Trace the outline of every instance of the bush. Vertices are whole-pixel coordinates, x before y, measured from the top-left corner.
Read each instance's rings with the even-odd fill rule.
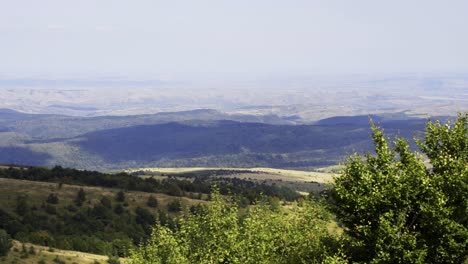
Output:
[[[61,264],[65,264],[67,263],[63,260],[61,260],[57,255],[53,260],[54,263]]]
[[[122,190],[118,192],[117,191],[116,197],[116,201],[120,202],[124,202],[125,200],[125,194]]]
[[[82,206],[82,205],[86,200],[86,194],[84,190],[82,189],[84,188],[80,188],[80,189],[77,194],[77,196],[75,200],[75,204],[78,206]]]
[[[49,195],[46,201],[46,202],[52,204],[57,204],[59,203],[59,199],[57,194],[53,193],[49,194]]]
[[[0,229],[0,256],[4,256],[8,255],[9,252],[11,247],[12,247],[12,241],[10,235],[5,231],[6,230]]]
[[[182,208],[182,204],[180,200],[181,199],[178,199],[174,200],[168,204],[168,211],[171,212],[180,212]]]
[[[103,196],[100,201],[103,206],[109,209],[113,208],[112,207],[112,202],[107,196]]]
[[[152,195],[148,197],[147,204],[150,207],[157,208],[158,204],[158,200],[153,196]]]
[[[107,263],[112,264],[120,264],[120,260],[116,257],[109,257],[107,261]]]
[[[123,206],[121,204],[117,204],[114,209],[114,213],[120,215],[125,211]]]
[[[15,210],[17,214],[21,216],[25,216],[30,210],[30,208],[29,204],[27,200],[28,197],[25,195],[21,195],[17,197],[17,201]]]
[[[32,246],[30,246],[29,249],[28,254],[33,255],[37,254],[36,253],[35,248]]]
[[[55,215],[57,214],[57,211],[56,207],[50,204],[48,204],[45,206],[45,210],[48,214]]]

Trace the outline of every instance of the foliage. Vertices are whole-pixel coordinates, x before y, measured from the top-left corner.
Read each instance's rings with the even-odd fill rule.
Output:
[[[47,198],[46,202],[52,204],[57,204],[59,203],[59,199],[57,194],[55,193],[51,193]]]
[[[155,197],[151,195],[152,196],[149,196],[147,201],[147,205],[150,207],[156,208],[158,205],[158,201]]]
[[[174,200],[168,204],[168,211],[171,212],[178,212],[182,210],[182,204],[180,200],[179,199],[175,199],[177,200]]]
[[[118,258],[110,256],[107,261],[108,264],[119,264],[121,263]]]
[[[217,177],[201,172],[201,175],[191,173],[179,175],[181,177],[171,177],[164,179],[146,178],[146,179],[125,173],[109,174],[93,171],[80,170],[64,168],[57,166],[51,169],[37,167],[0,169],[0,177],[25,180],[62,183],[77,185],[94,186],[146,192],[160,192],[175,196],[181,196],[185,193],[203,193],[208,194],[212,185],[218,185],[222,194],[235,194],[244,197],[251,203],[260,198],[262,194],[267,196],[271,196],[290,201],[298,199],[300,195],[290,188],[282,186],[269,185],[264,183],[258,183],[242,179]],[[77,196],[75,204],[80,207],[86,199],[86,194],[81,189]],[[119,191],[116,195],[116,199],[120,202],[125,200],[125,192]],[[227,174],[226,170],[218,170],[214,173]]]
[[[117,191],[116,197],[116,201],[119,202],[124,202],[125,200],[125,194],[121,189],[118,193]]]
[[[124,257],[128,256],[128,249],[139,242],[147,240],[151,233],[151,228],[157,221],[173,229],[177,227],[173,214],[169,215],[160,211],[155,207],[146,207],[146,204],[134,206],[134,200],[127,198],[124,203],[113,202],[116,196],[103,195],[96,198],[83,187],[76,190],[72,201],[67,199],[67,195],[60,196],[60,202],[56,204],[50,202],[59,197],[58,193],[47,194],[43,199],[42,205],[32,197],[25,195],[19,195],[13,204],[2,203],[0,213],[0,228],[4,229],[16,239],[22,242],[29,242],[50,247],[56,247],[67,250],[74,250],[100,254]],[[153,187],[164,191],[172,185],[184,190],[205,189],[211,182],[207,180],[199,180],[193,185],[190,179],[170,179],[163,181],[152,179],[142,179],[132,175],[124,174],[111,175],[97,172],[89,172],[57,167],[53,169],[37,168],[31,168],[17,169],[13,168],[0,170],[0,175],[4,177],[29,180],[72,183],[85,185],[89,182],[98,185],[109,185],[119,187],[120,190],[131,189],[142,189],[150,191]],[[175,203],[170,203],[170,207],[174,212],[182,210],[181,204],[178,198]],[[254,197],[261,194],[259,190],[247,189]],[[224,192],[236,189],[225,187]]]
[[[0,256],[6,256],[12,246],[12,243],[10,235],[4,230],[2,229],[0,229]]]
[[[393,147],[390,146],[381,129],[372,124],[373,136],[376,156],[369,155],[362,157],[357,155],[350,157],[341,175],[337,180],[333,193],[336,214],[346,228],[346,233],[350,236],[348,254],[352,261],[379,263],[462,263],[468,255],[467,197],[468,193],[468,148],[467,115],[460,116],[454,124],[443,125],[439,122],[429,122],[427,126],[425,140],[418,142],[422,150],[430,160],[433,169],[427,169],[420,155],[411,151],[407,142],[401,138],[397,138]]]
[[[44,202],[37,209],[34,203],[33,198],[28,196],[21,196],[16,200],[24,210],[16,210],[17,206],[13,204],[11,210],[4,202],[0,211],[0,228],[4,229],[16,239],[22,242],[29,242],[43,246],[94,253],[105,255],[113,255],[123,257],[128,256],[128,250],[135,244],[145,240],[149,237],[152,225],[159,219],[174,227],[172,218],[154,209],[150,211],[144,208],[140,208],[135,211],[132,207],[125,208],[119,203],[113,208],[111,202],[112,196],[103,196],[100,200],[90,199],[91,203],[84,203],[80,208],[70,204],[71,200],[64,199],[60,204],[55,205]],[[22,254],[25,258],[30,253],[26,251]]]
[[[152,235],[149,241],[132,251],[132,263],[276,263],[320,263],[336,251],[336,238],[328,233],[327,226],[331,217],[320,204],[305,201],[302,208],[294,204],[290,209],[280,208],[272,210],[270,205],[262,201],[248,209],[245,215],[241,216],[235,202],[230,199],[226,199],[221,196],[218,189],[214,189],[211,203],[196,213],[188,213],[186,217],[180,219],[179,229],[173,230],[161,224],[157,224],[153,229]]]
[[[78,190],[77,196],[75,200],[75,204],[78,206],[82,206],[82,205],[86,200],[86,195],[84,190],[82,189],[84,188],[80,188],[79,192]]]
[[[29,212],[30,208],[29,204],[27,200],[28,197],[25,195],[21,195],[17,197],[17,201],[15,210],[18,215],[23,216],[27,214]]]

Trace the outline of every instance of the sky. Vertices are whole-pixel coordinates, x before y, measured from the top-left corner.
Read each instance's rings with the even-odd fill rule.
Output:
[[[313,74],[423,72],[468,72],[468,1],[464,0],[320,0],[168,0],[164,1],[152,0],[81,0],[77,1],[65,0],[0,0],[0,76],[32,77],[43,76],[54,78],[77,77],[115,77],[151,79],[173,78],[179,75],[192,75],[237,73],[242,74]]]

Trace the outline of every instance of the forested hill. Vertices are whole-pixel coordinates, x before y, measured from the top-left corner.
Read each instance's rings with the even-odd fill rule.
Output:
[[[335,164],[341,161],[345,156],[354,152],[372,151],[372,145],[369,136],[370,130],[369,125],[340,124],[336,125],[306,125],[290,126],[253,123],[242,123],[227,121],[199,123],[171,123],[155,125],[137,126],[91,132],[75,138],[55,141],[34,141],[27,145],[47,150],[51,156],[55,164],[64,164],[68,166],[87,168],[120,168],[150,166],[188,167],[192,166],[207,167],[270,167],[299,168]],[[411,139],[424,129],[424,120],[414,120],[410,122],[404,121],[394,121],[381,123],[389,135],[398,135]],[[58,153],[65,154],[59,157]]]
[[[59,165],[84,169],[110,170],[137,167],[250,167],[307,168],[335,164],[351,153],[372,151],[370,136],[369,116],[336,117],[323,120],[314,124],[300,125],[271,124],[264,119],[254,120],[248,117],[239,117],[240,122],[233,120],[216,120],[225,117],[208,109],[182,113],[169,113],[152,116],[135,116],[133,121],[130,117],[77,118],[54,116],[37,116],[6,111],[4,119],[0,114],[0,123],[4,130],[0,134],[0,164],[13,164],[51,166]],[[425,119],[391,118],[383,116],[370,116],[376,123],[383,127],[389,136],[399,135],[410,140],[424,131]],[[65,120],[62,124],[59,119]]]
[[[138,125],[148,125],[161,124],[171,122],[180,122],[192,120],[201,120],[205,121],[214,120],[230,120],[240,122],[250,122],[276,124],[290,124],[291,122],[284,120],[277,116],[273,115],[245,115],[235,114],[233,115],[210,109],[199,109],[187,111],[173,112],[162,112],[154,114],[135,115],[127,116],[107,116],[83,117],[60,115],[33,114],[23,113],[8,109],[0,109],[0,131],[5,131],[18,133],[36,139],[68,138],[77,136],[85,133],[100,130],[135,126]]]
[[[318,151],[335,161],[339,155],[354,149],[364,150],[370,150],[369,131],[369,125],[340,124],[336,125],[313,125],[281,126],[255,123],[242,123],[227,121],[220,121],[211,123],[193,124],[170,123],[158,125],[140,126],[92,132],[84,135],[72,143],[88,152],[99,155],[109,162],[120,162],[133,159],[149,162],[153,160],[168,159],[190,159],[211,156],[221,156],[234,155],[238,157],[256,157],[259,162],[267,162],[277,166],[294,166],[287,156],[295,153],[310,157]],[[410,122],[394,121],[385,124],[390,134],[399,134],[404,137],[411,138],[416,132],[423,129],[424,121],[414,121]],[[331,157],[335,153],[337,157]]]

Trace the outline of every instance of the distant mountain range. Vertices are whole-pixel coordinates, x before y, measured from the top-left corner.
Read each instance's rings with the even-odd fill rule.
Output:
[[[310,125],[291,125],[290,121],[274,116],[232,115],[213,110],[200,110],[132,116],[75,117],[56,115],[36,115],[22,113],[3,108],[0,112],[0,163],[5,164],[36,165],[49,166],[58,165],[87,169],[111,170],[133,167],[154,166],[183,167],[195,166],[208,167],[250,167],[261,166],[291,168],[305,168],[335,164],[343,160],[345,156],[354,152],[373,151],[370,137],[369,118],[380,124],[390,136],[398,135],[410,139],[416,136],[421,136],[426,120],[407,117],[403,115],[343,116],[324,119]]]
[[[240,75],[204,78],[192,77],[175,77],[163,80],[153,79],[140,79],[134,80],[116,76],[87,77],[66,79],[28,78],[9,78],[0,76],[0,108],[14,109],[26,113],[64,115],[84,117],[121,116],[187,111],[195,109],[217,109],[226,113],[256,116],[275,115],[296,124],[309,124],[325,118],[343,115],[348,116],[373,114],[378,115],[403,112],[414,117],[424,117],[436,115],[453,115],[459,111],[468,111],[468,75],[453,73],[411,74],[327,75],[292,75],[244,76]]]

